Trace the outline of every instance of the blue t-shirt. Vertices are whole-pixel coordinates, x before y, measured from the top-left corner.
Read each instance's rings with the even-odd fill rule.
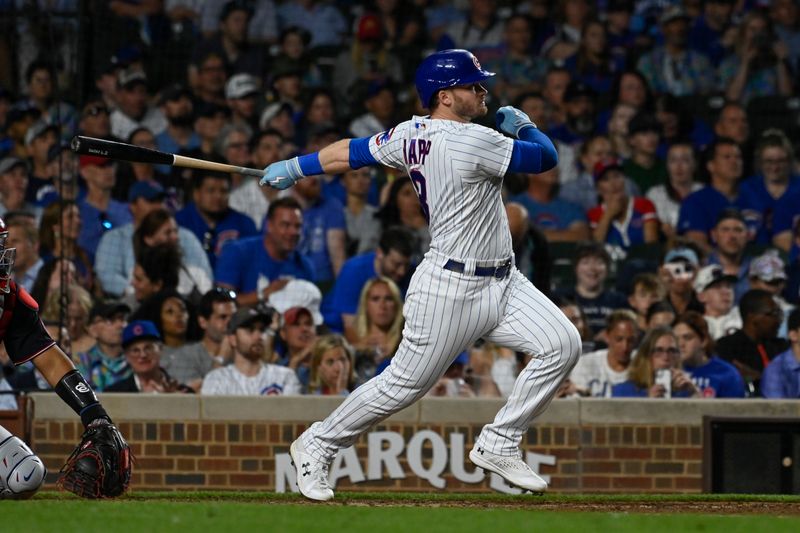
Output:
[[[343,176],[337,175],[330,181],[322,181],[322,191],[321,196],[327,198],[333,198],[338,200],[344,206],[347,202],[347,193],[341,181]],[[372,179],[368,193],[367,202],[376,207],[380,207],[380,187],[377,180]]]
[[[800,363],[795,356],[791,348],[775,357],[764,370],[762,376],[760,384],[762,395],[767,398],[790,398],[795,399],[800,398]]]
[[[772,225],[774,235],[786,231],[792,231],[796,221],[800,216],[800,187],[792,187],[775,203]]]
[[[300,252],[306,255],[314,266],[315,282],[324,282],[334,280],[333,266],[330,257],[327,240],[327,231],[335,229],[346,231],[346,221],[342,204],[336,199],[321,197],[317,203],[303,211],[303,229],[301,239],[298,248]]]
[[[641,388],[632,381],[629,380],[612,386],[611,397],[648,397],[648,387]],[[685,398],[690,396],[689,392],[681,390],[682,391],[671,391],[671,398]]]
[[[684,365],[684,370],[690,375],[693,382],[701,392],[703,398],[743,398],[745,394],[744,382],[737,369],[731,364],[713,355],[705,365],[698,367],[692,367]]]
[[[780,198],[776,199],[768,192],[762,175],[755,175],[741,183],[739,194],[744,215],[747,220],[755,220],[759,214],[764,223],[757,229],[755,242],[761,244],[770,244],[775,231],[775,219],[776,209],[779,204],[786,205],[789,209],[793,208],[798,209],[796,204],[791,204],[800,189],[800,180],[795,178],[790,181],[786,191]]]
[[[179,145],[177,141],[171,136],[166,129],[159,134],[155,136],[157,149],[163,152],[171,154],[177,154],[186,151],[198,149],[201,147],[201,140],[198,134],[193,131],[190,136],[185,146]],[[168,165],[156,165],[157,171],[167,175],[171,174],[172,167]]]
[[[350,314],[355,315],[358,307],[358,303],[361,291],[368,281],[376,276],[375,265],[376,252],[368,252],[348,259],[344,264],[333,287],[322,301],[321,310],[326,325],[337,331],[343,331],[342,314]]]
[[[81,222],[81,230],[77,241],[78,245],[88,253],[93,264],[95,254],[100,240],[105,231],[130,223],[132,219],[128,205],[114,200],[109,200],[108,208],[103,212],[90,204],[84,198],[77,203],[79,210]]]
[[[214,268],[223,246],[226,242],[259,234],[251,217],[231,209],[218,221],[216,227],[212,229],[201,216],[194,202],[190,202],[181,210],[176,213],[175,217],[178,224],[194,233],[203,246],[207,254],[211,267]]]
[[[215,272],[215,281],[235,288],[240,293],[251,293],[258,289],[260,277],[266,278],[263,283],[268,283],[284,276],[311,281],[313,277],[313,268],[309,260],[297,251],[292,252],[286,260],[280,261],[273,258],[267,253],[261,236],[255,236],[229,242],[223,248],[216,265]]]
[[[692,193],[684,199],[681,205],[677,229],[680,234],[690,231],[699,231],[708,235],[715,225],[719,214],[726,208],[733,207],[741,210],[751,236],[757,236],[763,225],[763,216],[750,205],[747,199],[740,194],[732,201],[712,186],[707,186]]]
[[[526,193],[522,193],[512,197],[510,201],[519,203],[527,209],[529,215],[529,219],[538,227],[547,230],[567,230],[574,222],[586,222],[586,216],[580,206],[571,202],[558,198],[552,200],[546,203],[542,203],[535,200]]]

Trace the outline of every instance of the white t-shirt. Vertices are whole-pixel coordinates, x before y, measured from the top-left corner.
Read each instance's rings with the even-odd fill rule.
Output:
[[[708,326],[710,334],[713,340],[717,340],[724,336],[731,334],[742,327],[742,320],[738,307],[734,307],[727,314],[719,317],[712,317],[704,314],[704,317]]]
[[[250,377],[243,375],[234,365],[230,365],[212,370],[205,377],[200,391],[202,395],[296,395],[301,394],[301,385],[294,371],[285,367],[264,363],[258,374]]]
[[[628,379],[628,370],[616,371],[609,366],[607,358],[609,350],[603,349],[582,355],[571,374],[570,379],[577,387],[589,390],[592,397],[611,397],[611,390],[614,385],[624,382]]]

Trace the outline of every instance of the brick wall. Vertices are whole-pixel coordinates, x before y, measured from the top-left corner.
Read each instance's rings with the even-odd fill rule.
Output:
[[[552,425],[532,427],[525,438],[525,450],[555,457],[555,466],[545,465],[538,470],[551,477],[551,486],[554,491],[619,492],[700,492],[702,485],[701,473],[702,449],[700,426],[669,426],[607,424],[581,427]],[[164,422],[120,421],[120,428],[127,437],[137,459],[132,485],[136,489],[239,489],[275,490],[275,455],[287,453],[293,439],[307,424],[242,421],[210,421]],[[50,471],[48,482],[53,483],[61,465],[80,436],[80,421],[35,420],[33,431],[34,446]],[[452,432],[463,434],[467,445],[462,453],[465,457],[482,425],[446,424],[425,425],[407,424],[389,424],[376,427],[374,431],[392,431],[404,436],[406,443],[419,430],[430,430],[442,435],[447,443]],[[430,482],[412,474],[405,455],[400,455],[400,464],[408,477],[399,480],[385,479],[354,484],[345,479],[338,482],[338,488],[348,490],[368,490],[376,488],[389,491],[433,490]],[[450,490],[489,491],[489,478],[478,484],[464,483],[455,478],[447,467],[442,474]],[[355,446],[363,468],[366,472],[367,439],[363,436]],[[423,461],[430,460],[430,446],[423,447]],[[465,460],[464,469],[470,473],[475,467]]]
[[[738,416],[762,419],[773,417],[800,420],[800,402],[759,400],[625,400],[573,399],[554,401],[522,439],[527,460],[543,475],[549,476],[554,492],[701,492],[703,485],[703,420],[705,416]],[[137,458],[132,489],[217,489],[290,490],[293,473],[287,455],[290,442],[312,422],[324,418],[341,402],[341,398],[317,397],[284,397],[250,398],[120,394],[101,396],[101,401],[127,437]],[[503,490],[496,481],[481,475],[466,457],[483,425],[494,416],[504,402],[490,399],[425,399],[396,414],[357,441],[355,453],[343,452],[331,470],[334,477],[345,472],[357,479],[374,479],[353,484],[347,476],[338,478],[337,488],[349,490],[437,490],[434,482],[459,491]],[[35,394],[31,444],[50,470],[48,481],[52,485],[61,465],[79,439],[81,428],[76,416],[53,394]],[[398,451],[393,467],[375,459],[386,455],[390,439]],[[424,471],[438,468],[435,480]],[[388,477],[394,467],[399,479]]]

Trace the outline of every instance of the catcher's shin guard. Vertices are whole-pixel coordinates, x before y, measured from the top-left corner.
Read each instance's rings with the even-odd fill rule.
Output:
[[[0,426],[0,499],[26,499],[36,493],[43,483],[47,470],[42,462],[23,441]]]

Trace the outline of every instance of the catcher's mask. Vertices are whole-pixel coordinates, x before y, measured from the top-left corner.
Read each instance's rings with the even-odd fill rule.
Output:
[[[9,293],[9,282],[14,265],[16,254],[16,248],[6,248],[8,236],[8,229],[4,221],[0,217],[0,292]]]

